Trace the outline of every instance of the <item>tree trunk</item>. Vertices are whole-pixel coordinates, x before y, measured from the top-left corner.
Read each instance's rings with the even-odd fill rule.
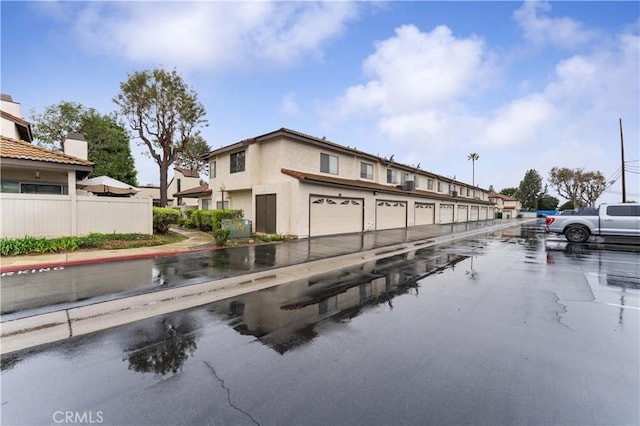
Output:
[[[169,164],[165,161],[163,161],[159,164],[160,174],[160,207],[166,207],[168,199],[167,195],[168,185],[167,180],[168,172],[168,168]]]

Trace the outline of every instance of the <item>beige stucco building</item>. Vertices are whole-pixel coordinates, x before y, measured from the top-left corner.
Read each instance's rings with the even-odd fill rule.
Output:
[[[208,155],[212,208],[243,209],[245,218],[252,220],[254,232],[287,234],[302,237],[395,228],[426,224],[476,221],[494,218],[494,205],[489,199],[487,190],[411,166],[288,129],[283,128],[272,132],[211,151]]]

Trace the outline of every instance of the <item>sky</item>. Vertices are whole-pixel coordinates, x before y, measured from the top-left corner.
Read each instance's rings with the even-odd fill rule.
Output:
[[[517,187],[529,169],[537,170],[545,183],[553,166],[601,172],[612,184],[597,202],[616,202],[622,199],[620,121],[623,127],[627,200],[640,200],[640,2],[616,2],[453,2],[344,2],[203,2],[81,2],[1,2],[1,91],[21,103],[25,119],[62,100],[77,102],[106,114],[118,111],[113,99],[130,73],[147,69],[177,70],[205,108],[208,125],[200,130],[212,150],[285,127],[383,157],[394,155],[394,160],[470,184],[474,178],[469,153],[480,155],[475,164],[475,183],[484,188]],[[135,138],[131,140],[140,184],[159,184],[158,168]],[[550,188],[549,193],[565,201]]]

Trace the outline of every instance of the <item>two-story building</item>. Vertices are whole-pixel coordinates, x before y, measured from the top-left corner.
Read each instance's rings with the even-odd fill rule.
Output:
[[[494,204],[488,200],[488,191],[456,180],[348,147],[288,129],[283,128],[272,132],[211,151],[207,156],[209,164],[209,186],[213,208],[243,209],[245,218],[252,220],[254,232],[271,234],[278,233],[303,237],[396,228],[427,224],[475,221],[494,218]]]
[[[490,192],[488,197],[491,201],[495,203],[496,207],[496,213],[500,213],[502,217],[506,219],[518,217],[522,209],[520,201],[513,197],[498,193]]]

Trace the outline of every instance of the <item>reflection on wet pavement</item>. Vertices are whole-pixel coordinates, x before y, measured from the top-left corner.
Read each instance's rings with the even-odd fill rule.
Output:
[[[625,251],[558,249],[536,227],[524,227],[390,257],[187,310],[80,337],[61,343],[2,357],[2,424],[51,424],[51,412],[59,407],[81,410],[103,410],[106,424],[356,424],[637,424],[639,392],[637,370],[640,291],[631,284],[640,277],[637,252]],[[216,267],[223,271],[239,257],[220,256]]]
[[[2,273],[2,297],[0,307],[3,321],[44,312],[115,299],[168,288],[188,285],[286,266],[377,248],[404,241],[409,242],[432,238],[436,236],[482,228],[491,225],[493,221],[421,226],[405,229],[394,229],[344,235],[318,237],[272,244],[236,247],[154,258],[85,265],[63,266]]]

